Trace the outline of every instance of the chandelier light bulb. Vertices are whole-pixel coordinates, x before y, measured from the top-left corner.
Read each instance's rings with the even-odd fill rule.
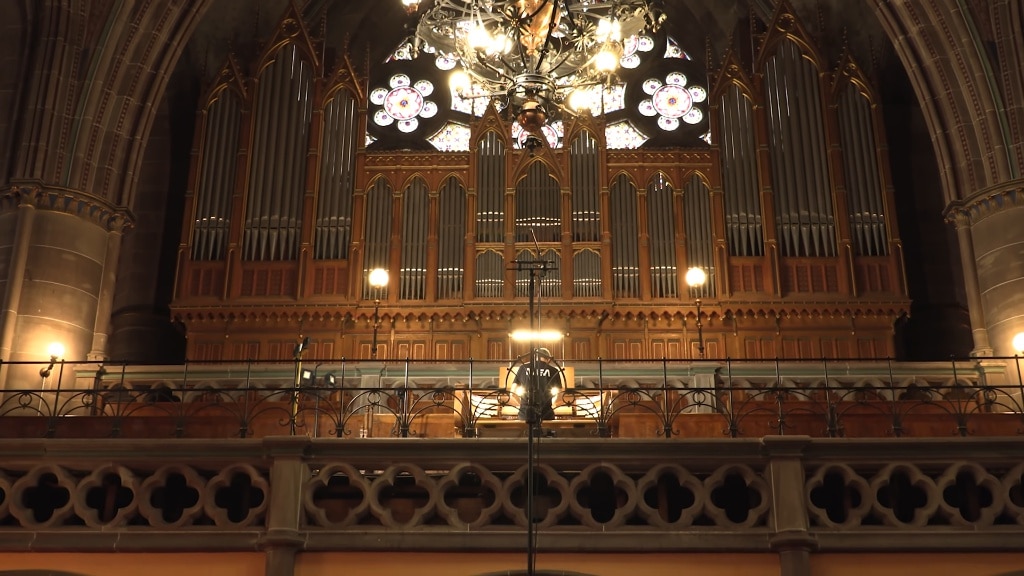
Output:
[[[605,73],[609,73],[613,72],[617,69],[622,50],[621,46],[609,42],[596,56],[594,60],[594,67],[599,71]]]
[[[567,100],[569,106],[576,112],[582,112],[590,109],[590,102],[591,98],[586,89],[578,88],[571,92]]]
[[[450,75],[449,82],[450,87],[460,96],[466,95],[471,90],[471,80],[468,74],[462,70],[457,70]]]
[[[470,28],[470,31],[467,39],[470,47],[471,47],[477,50],[487,50],[492,46],[493,42],[491,36],[485,27],[481,24],[476,24]]]

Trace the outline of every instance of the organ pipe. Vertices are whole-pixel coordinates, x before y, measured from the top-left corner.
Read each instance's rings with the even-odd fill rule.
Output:
[[[464,246],[466,231],[465,216],[467,205],[465,189],[456,178],[450,177],[443,184],[439,193],[440,213],[438,248],[438,267],[437,296],[438,300],[461,298],[464,272]]]
[[[570,166],[572,197],[572,220],[573,240],[578,241],[598,241],[600,237],[599,193],[600,189],[600,161],[596,139],[588,131],[582,131],[572,142],[570,150]]]
[[[238,140],[241,112],[239,98],[231,91],[226,89],[221,91],[208,109],[204,132],[205,136],[197,193],[197,200],[192,243],[192,259],[197,260],[211,260],[225,258],[227,238],[230,221],[230,202],[234,188],[236,155],[238,151]]]
[[[612,207],[611,219],[612,237],[612,271],[613,295],[617,298],[639,298],[639,268],[637,200],[637,189],[625,174],[619,174],[610,188],[610,195]]]
[[[702,297],[714,297],[717,293],[713,251],[714,247],[711,222],[711,205],[710,192],[705,182],[695,173],[685,185],[683,198],[686,238],[687,266],[704,268],[708,278],[700,289],[690,289],[690,294]]]
[[[678,297],[678,277],[674,244],[675,226],[672,202],[673,189],[663,174],[659,173],[652,177],[647,189],[648,233],[649,238],[652,296],[664,298]]]
[[[300,57],[295,44],[280,49],[276,58],[261,75],[255,112],[256,133],[252,150],[243,255],[250,260],[283,260],[297,258],[301,223],[301,215],[305,181],[304,169],[311,109],[310,103],[312,75],[309,65]]]
[[[402,244],[399,283],[399,298],[403,300],[421,300],[425,298],[427,230],[428,224],[428,192],[427,185],[421,178],[417,178],[408,186],[403,194],[402,227]]]
[[[834,256],[836,252],[834,220],[825,150],[826,142],[823,124],[818,75],[814,65],[802,55],[799,48],[794,42],[784,40],[766,66],[766,90],[772,147],[773,185],[775,192],[777,225],[784,256]]]
[[[866,97],[853,85],[849,84],[841,93],[839,103],[840,131],[845,169],[846,184],[849,196],[851,228],[854,244],[859,255],[877,256],[888,254],[881,185],[875,152],[875,144],[870,105]]]

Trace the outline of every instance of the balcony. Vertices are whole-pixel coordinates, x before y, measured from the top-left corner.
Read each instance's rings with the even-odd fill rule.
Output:
[[[510,363],[345,362],[253,363],[236,365],[134,366],[64,363],[40,387],[3,391],[0,438],[0,551],[49,550],[129,551],[268,550],[292,546],[307,552],[413,550],[478,552],[523,550],[529,523],[527,479],[533,469],[533,524],[542,554],[581,551],[600,553],[724,551],[1017,551],[1024,532],[1024,422],[1020,405],[1022,383],[1013,360],[927,364],[844,362],[582,362],[562,367],[563,386],[551,397],[553,419],[544,422],[530,463]]]
[[[179,366],[99,365],[92,363],[59,363],[41,378],[39,365],[6,364],[11,373],[28,374],[30,386],[0,391],[0,437],[95,438],[241,438],[291,435],[352,440],[372,438],[460,438],[525,436],[525,426],[519,417],[522,391],[515,381],[518,363],[497,361],[441,362],[415,361],[384,362],[311,360],[306,362],[223,364],[191,363]],[[982,436],[1016,436],[1024,429],[1021,376],[1014,358],[938,363],[863,362],[842,360],[753,362],[742,361],[574,362],[556,367],[560,374],[550,400],[552,417],[544,423],[544,434],[552,437],[658,439],[681,438],[759,438],[767,435],[860,438]]]

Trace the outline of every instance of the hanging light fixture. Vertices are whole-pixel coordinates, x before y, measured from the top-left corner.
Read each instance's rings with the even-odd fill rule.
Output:
[[[408,12],[420,15],[413,40],[414,50],[433,52],[462,66],[452,77],[452,87],[462,98],[491,98],[507,120],[515,121],[532,136],[534,145],[540,145],[542,128],[564,112],[576,112],[565,105],[574,91],[608,84],[612,81],[623,52],[623,40],[645,31],[655,31],[665,18],[656,0],[436,0],[420,13],[418,1],[403,0]]]

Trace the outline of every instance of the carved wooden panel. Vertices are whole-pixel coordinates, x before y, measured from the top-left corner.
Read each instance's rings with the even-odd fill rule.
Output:
[[[297,264],[289,262],[287,263],[261,263],[257,265],[251,265],[243,269],[241,283],[241,296],[295,296],[296,290]]]
[[[855,263],[856,282],[858,293],[876,292],[891,293],[896,291],[893,281],[893,273],[890,266],[890,259],[883,257],[877,258],[858,258]]]
[[[326,295],[345,294],[348,282],[348,268],[347,264],[340,265],[330,263],[314,264],[313,277],[311,291],[313,295]]]
[[[224,290],[224,281],[225,275],[223,262],[192,262],[187,270],[188,278],[186,297],[198,297],[207,296],[216,297],[222,295]]]
[[[748,259],[734,257],[730,259],[729,286],[730,293],[743,293],[764,292],[764,270],[760,258],[752,258]]]
[[[782,262],[780,269],[783,293],[819,293],[838,292],[838,262],[832,259],[825,260],[809,259],[788,259]]]

